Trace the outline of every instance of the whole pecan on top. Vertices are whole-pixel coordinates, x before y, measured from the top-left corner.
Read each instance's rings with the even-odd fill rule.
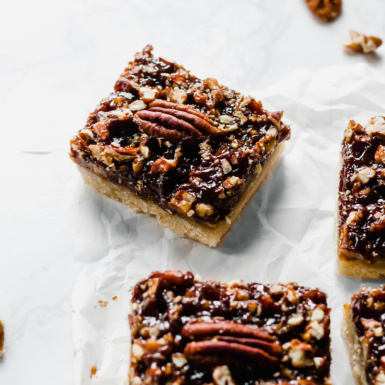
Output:
[[[228,364],[238,366],[250,364],[256,367],[263,367],[269,369],[273,369],[278,366],[282,355],[282,348],[277,338],[260,329],[230,321],[223,321],[221,322],[201,322],[188,324],[183,327],[182,332],[183,336],[194,340],[185,346],[184,353],[188,359],[204,364],[212,365],[213,364],[219,365]]]
[[[184,105],[160,100],[156,100],[150,103],[150,109],[138,111],[134,116],[141,130],[149,135],[163,138],[173,143],[178,143],[181,139],[186,137],[193,138],[198,138],[210,135],[217,136],[223,133],[217,128],[209,117],[202,113],[194,109]]]
[[[313,14],[323,21],[332,21],[338,17],[341,12],[342,8],[342,0],[305,0],[309,8]]]

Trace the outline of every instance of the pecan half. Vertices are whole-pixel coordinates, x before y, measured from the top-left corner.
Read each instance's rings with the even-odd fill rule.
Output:
[[[188,324],[183,327],[182,331],[182,335],[187,337],[206,336],[216,334],[238,336],[256,338],[273,342],[277,339],[266,332],[259,329],[238,323],[232,322],[224,321],[222,322],[217,322],[213,323],[207,322],[201,322]]]
[[[150,135],[155,136],[162,137],[172,142],[176,143],[186,137],[197,138],[208,135],[216,136],[222,133],[207,116],[198,111],[184,105],[160,100],[156,100],[150,104],[150,108],[147,110],[138,111],[135,116],[141,130]]]
[[[184,352],[187,358],[194,360],[195,358],[199,360],[199,356],[216,355],[226,357],[233,356],[235,360],[243,359],[257,367],[266,367],[271,368],[277,366],[279,362],[278,358],[271,355],[260,349],[241,344],[215,340],[210,340],[206,341],[192,342],[186,345]]]
[[[189,324],[184,326],[182,330],[182,335],[191,339],[204,338],[204,341],[195,341],[187,344],[184,351],[185,355],[190,359],[202,362],[215,362],[219,364],[227,364],[231,356],[236,363],[236,367],[243,363],[238,361],[244,360],[256,366],[275,367],[279,362],[283,351],[281,346],[275,337],[260,329],[229,321],[223,321],[214,323],[202,322]]]
[[[323,21],[331,21],[337,18],[341,12],[342,6],[342,0],[305,0],[309,8],[313,14]]]

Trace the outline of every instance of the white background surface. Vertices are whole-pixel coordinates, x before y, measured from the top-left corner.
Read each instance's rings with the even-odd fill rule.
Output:
[[[270,103],[285,110],[285,114],[308,139],[317,126],[313,149],[302,162],[320,161],[317,143],[318,136],[327,141],[331,126],[336,132],[329,150],[331,158],[338,153],[339,132],[350,117],[359,118],[365,124],[369,113],[380,113],[384,109],[382,89],[376,81],[377,74],[384,70],[385,48],[380,48],[378,58],[344,53],[341,43],[351,28],[385,38],[385,4],[376,0],[346,0],[342,17],[330,25],[321,24],[312,17],[302,0],[246,1],[207,0],[190,2],[153,0],[129,1],[25,1],[11,2],[2,0],[0,16],[0,100],[1,164],[0,173],[1,223],[0,316],[6,319],[6,353],[0,363],[0,384],[71,384],[74,380],[74,352],[71,327],[71,293],[78,267],[85,262],[84,226],[114,219],[90,215],[101,205],[111,205],[85,189],[67,155],[69,138],[84,124],[88,114],[100,99],[108,94],[127,61],[148,42],[154,45],[155,53],[182,63],[196,75],[216,77],[222,83],[241,91],[250,92],[258,98],[270,84],[276,83],[267,98]],[[310,241],[297,254],[290,253],[301,244],[300,233],[268,232],[261,221],[256,222],[245,212],[246,223],[259,227],[260,244],[266,247],[284,235],[290,247],[271,251],[268,257],[278,260],[290,255],[296,263],[305,255],[309,256],[308,266],[301,265],[309,274],[305,285],[313,285],[311,272],[320,266],[326,280],[330,276],[334,263],[329,238],[319,240],[320,228],[311,228],[309,223],[295,223],[294,229],[311,229],[306,233]],[[247,240],[236,232],[237,238],[230,238],[225,248],[215,252],[224,260],[219,268],[199,264],[193,253],[206,253],[204,248],[192,246],[185,241],[169,243],[173,252],[191,252],[189,263],[173,258],[163,261],[162,265],[202,270],[208,278],[235,278],[231,269],[238,263],[231,247]],[[323,88],[334,71],[323,71],[319,77],[300,68],[318,70],[324,66],[363,63],[350,69],[354,75],[345,77],[355,82],[353,97],[346,98],[346,93],[339,94],[338,79],[333,80],[331,100],[316,95],[317,87]],[[255,207],[269,207],[269,218],[280,227],[280,200],[269,199],[264,191],[253,203]],[[331,294],[339,288],[352,292],[358,286],[354,281],[337,277],[325,289]],[[127,262],[142,256],[141,244],[124,246],[125,227],[112,242],[132,251]],[[303,76],[311,78],[311,94],[318,107],[306,106],[306,92],[295,88]],[[157,228],[145,220],[134,218],[139,236],[137,240],[155,242],[159,234],[146,235],[139,229]],[[153,247],[153,261],[141,264],[143,269],[132,275],[143,276],[159,263],[155,253],[167,254],[167,249]],[[335,342],[334,371],[347,362],[342,344]],[[334,193],[328,188],[327,208],[318,207],[318,213],[325,209],[325,229],[333,225],[329,213]],[[88,253],[90,262],[98,261],[105,251],[94,241]],[[288,156],[274,178],[285,178],[289,166],[300,164]],[[289,269],[283,274],[267,264],[263,271],[269,276],[290,280]],[[331,166],[320,171],[323,179],[333,178],[334,157],[320,163]],[[248,280],[264,280],[262,272],[250,271],[239,276]],[[280,88],[293,87],[293,98],[277,96]],[[253,250],[249,246],[242,263],[254,260]],[[312,185],[314,174],[296,172]],[[132,219],[128,211],[117,211],[118,219]],[[79,206],[79,196],[83,200],[90,195],[90,207]],[[320,119],[325,123],[325,132],[313,122]],[[361,89],[364,95],[362,99],[355,92]],[[295,71],[288,80],[280,80]],[[167,231],[165,239],[174,239]],[[95,383],[102,383],[100,378],[94,378]],[[309,187],[309,196],[316,193]],[[96,233],[93,240],[101,240]]]

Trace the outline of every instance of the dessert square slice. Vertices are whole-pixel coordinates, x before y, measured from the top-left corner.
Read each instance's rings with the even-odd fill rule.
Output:
[[[116,82],[113,93],[102,102],[89,117],[86,125],[71,141],[70,157],[78,165],[85,181],[101,193],[123,202],[135,210],[155,216],[159,222],[181,236],[192,238],[210,246],[216,246],[266,177],[277,161],[283,149],[283,141],[290,137],[290,128],[281,122],[282,112],[269,112],[263,109],[261,102],[220,85],[215,79],[209,78],[201,80],[191,74],[180,65],[152,55],[152,46],[147,46],[142,53],[138,53]]]
[[[383,330],[385,326],[385,286],[378,288],[365,288],[357,294],[352,297],[351,303],[344,306],[342,329],[343,335],[346,342],[350,357],[353,373],[359,385],[378,385],[385,384],[385,340]]]
[[[327,305],[326,295],[318,290],[306,288],[293,283],[285,285],[280,284],[264,285],[256,283],[244,284],[239,280],[228,284],[212,281],[203,282],[188,272],[167,271],[153,273],[149,278],[139,282],[133,290],[129,320],[132,334],[131,341],[130,383],[136,385],[144,384],[237,385],[312,385],[329,384],[330,358],[330,310]]]
[[[351,120],[345,132],[342,148],[342,167],[340,175],[339,194],[339,229],[338,252],[338,267],[341,274],[361,278],[377,278],[385,276],[385,133],[385,117],[377,116],[370,119],[365,127]]]

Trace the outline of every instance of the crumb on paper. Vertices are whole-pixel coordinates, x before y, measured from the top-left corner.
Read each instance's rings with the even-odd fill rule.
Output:
[[[96,376],[97,370],[97,366],[95,365],[91,367],[90,376],[91,379],[95,374]]]
[[[101,307],[106,307],[108,303],[108,301],[105,301],[99,300],[98,303],[100,306]]]
[[[380,38],[373,36],[367,36],[358,32],[354,31],[349,31],[350,35],[350,39],[345,41],[344,44],[345,47],[355,51],[360,52],[365,54],[374,52],[376,49],[382,45],[382,41]]]
[[[113,299],[114,300],[115,300],[119,297],[115,296],[111,298]]]

